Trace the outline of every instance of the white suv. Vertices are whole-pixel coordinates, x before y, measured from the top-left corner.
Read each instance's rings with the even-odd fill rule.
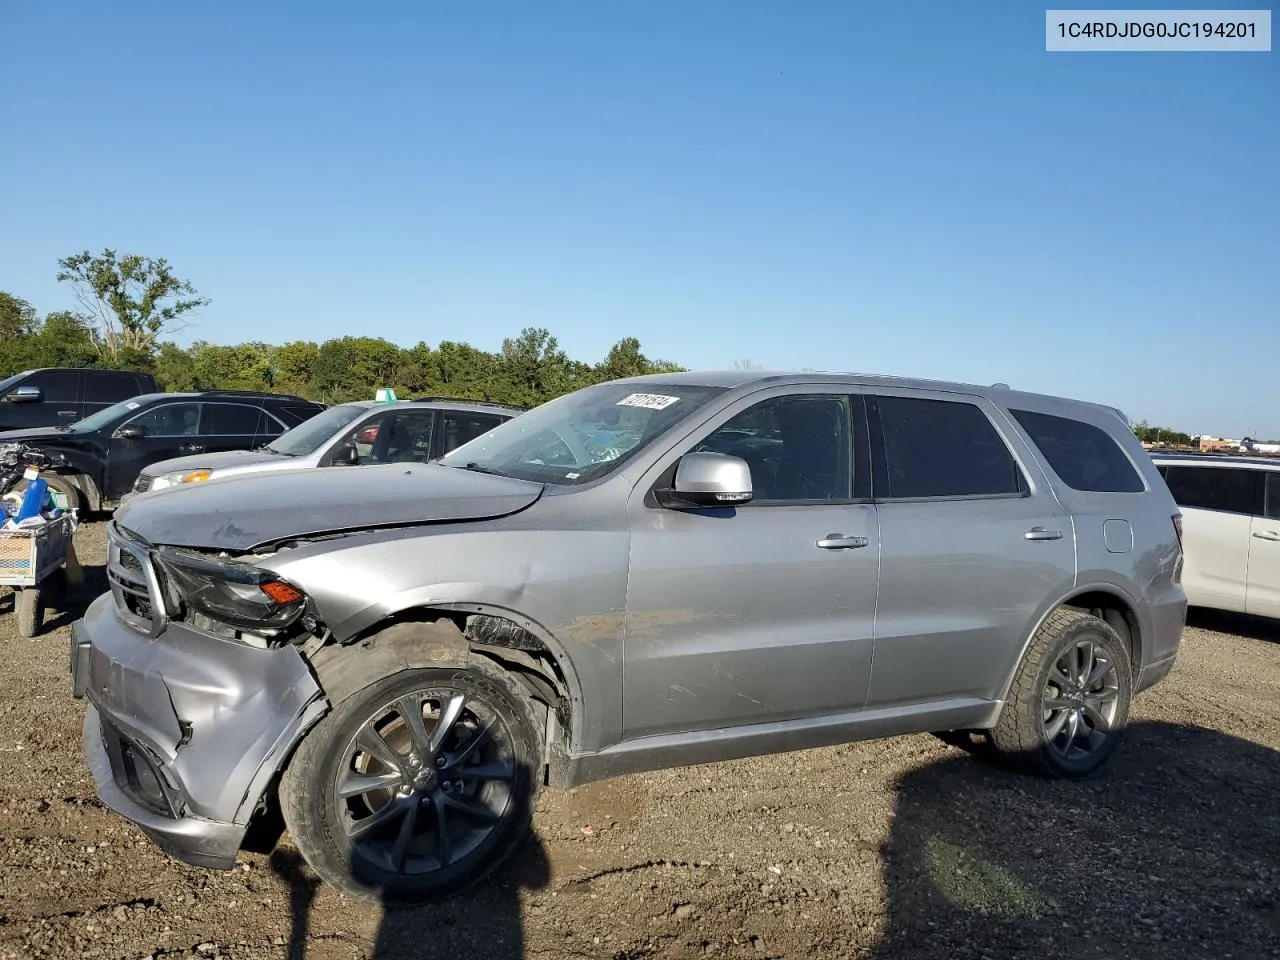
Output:
[[[1183,586],[1190,604],[1280,619],[1280,459],[1203,455],[1152,454],[1152,458],[1183,513],[1183,540],[1185,552]]]

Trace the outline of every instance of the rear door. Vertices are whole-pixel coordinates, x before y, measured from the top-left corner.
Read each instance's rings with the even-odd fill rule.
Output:
[[[1181,510],[1185,553],[1182,583],[1190,604],[1241,612],[1245,612],[1253,519],[1260,496],[1261,472],[1238,466],[1187,464],[1168,464],[1162,470],[1167,485]]]
[[[1246,607],[1248,613],[1273,618],[1280,618],[1280,471],[1258,471],[1262,476],[1263,499],[1261,513],[1251,519]]]
[[[872,709],[953,699],[997,698],[1043,605],[1052,597],[1064,595],[1075,583],[1075,559],[1073,522],[1051,490],[1035,456],[994,406],[979,396],[935,391],[868,388],[868,406],[875,471],[873,478],[881,541],[880,583],[875,624],[875,652],[867,708]]]
[[[141,393],[139,380],[135,374],[112,371],[97,371],[89,370],[84,372],[82,416],[86,417],[117,402],[131,398]]]
[[[105,488],[106,500],[117,500],[131,489],[138,476],[145,467],[157,462],[202,451],[203,447],[200,431],[201,403],[186,401],[156,404],[119,425],[109,443]],[[119,434],[131,428],[141,431],[141,436],[125,437]]]
[[[204,448],[195,452],[213,453],[234,450],[247,450],[253,447],[262,411],[259,407],[241,403],[205,402],[201,423],[199,444]]]
[[[500,424],[505,418],[494,415],[454,411],[442,411],[436,446],[436,456],[443,456],[460,446],[482,435]]]

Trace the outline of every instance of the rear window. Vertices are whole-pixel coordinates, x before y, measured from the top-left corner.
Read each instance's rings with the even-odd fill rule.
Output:
[[[1033,441],[1063,483],[1078,491],[1123,493],[1142,492],[1145,488],[1141,477],[1121,448],[1104,430],[1078,420],[1031,411],[1011,409],[1011,413]]]
[[[882,432],[887,490],[875,494],[880,499],[1019,495],[1026,490],[1022,475],[1010,451],[985,414],[974,403],[894,396],[876,396],[867,398],[872,410],[878,414]]]

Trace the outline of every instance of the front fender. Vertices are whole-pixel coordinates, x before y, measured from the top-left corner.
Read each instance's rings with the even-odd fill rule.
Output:
[[[407,611],[423,609],[479,613],[510,619],[540,639],[557,662],[569,687],[573,705],[569,733],[572,749],[592,752],[621,739],[623,640],[629,534],[625,531],[508,529],[477,523],[442,528],[387,532],[316,542],[280,552],[263,563],[311,595],[321,616],[339,641],[348,641]]]

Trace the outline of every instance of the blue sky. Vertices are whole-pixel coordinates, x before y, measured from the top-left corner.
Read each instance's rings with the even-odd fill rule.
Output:
[[[374,334],[405,344],[462,338],[490,350],[527,325],[549,327],[573,357],[595,361],[621,336],[638,335],[647,354],[701,368],[733,365],[856,370],[1009,384],[1117,404],[1132,416],[1189,430],[1280,437],[1280,186],[1280,69],[1276,54],[1051,54],[1044,51],[1044,7],[1022,3],[614,2],[130,3],[8,3],[3,12],[0,285],[46,311],[73,306],[70,291],[54,281],[57,258],[87,247],[164,256],[213,301],[183,338],[231,342]]]

